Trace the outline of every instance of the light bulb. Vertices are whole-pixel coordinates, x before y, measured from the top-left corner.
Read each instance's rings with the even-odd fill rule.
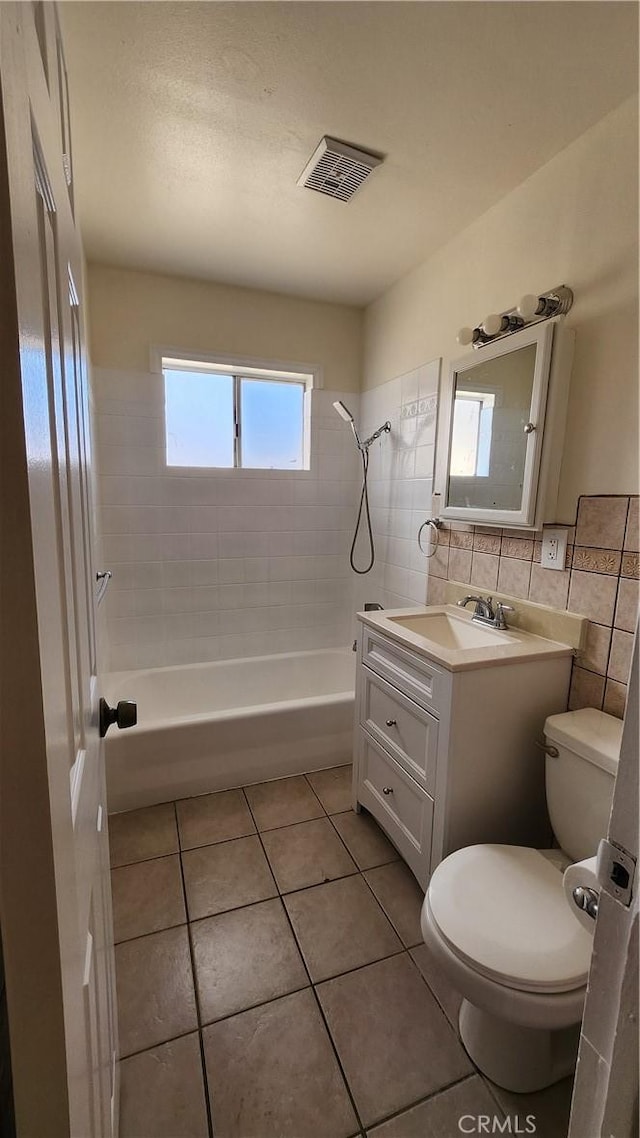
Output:
[[[482,327],[487,336],[491,337],[496,335],[503,329],[503,318],[501,315],[493,314],[489,314],[483,321]]]
[[[525,321],[533,319],[537,315],[544,310],[544,302],[542,302],[542,309],[540,297],[532,294],[526,294],[519,302],[517,308],[518,313]]]
[[[474,329],[465,326],[460,329],[457,335],[457,343],[463,346],[467,346],[473,343],[474,339]]]

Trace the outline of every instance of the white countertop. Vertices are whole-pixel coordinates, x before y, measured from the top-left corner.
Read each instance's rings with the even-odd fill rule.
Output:
[[[459,671],[517,663],[547,658],[559,658],[573,655],[574,650],[571,646],[530,633],[514,627],[501,631],[472,620],[472,613],[455,605],[440,605],[436,606],[367,611],[357,613],[358,618],[366,625],[395,641],[402,646],[450,671]],[[457,647],[446,647],[425,635],[397,623],[398,618],[402,619],[441,614],[454,623],[459,621],[476,629],[486,630],[492,642],[481,646]]]

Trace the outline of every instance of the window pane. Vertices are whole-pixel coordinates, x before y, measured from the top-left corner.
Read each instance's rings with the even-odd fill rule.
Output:
[[[233,382],[232,376],[209,373],[164,370],[165,398],[166,462],[171,466],[216,467],[234,467],[234,445]]]
[[[450,472],[451,476],[474,476],[476,472],[480,415],[481,405],[480,401],[459,397],[456,392],[454,407],[451,451]]]
[[[241,379],[241,465],[246,468],[287,469],[303,469],[303,407],[304,385],[299,383]]]

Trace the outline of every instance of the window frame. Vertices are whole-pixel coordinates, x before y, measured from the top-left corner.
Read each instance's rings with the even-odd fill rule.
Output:
[[[191,351],[155,345],[151,349],[151,370],[164,376],[164,370],[192,372],[230,376],[233,380],[233,414],[234,418],[233,457],[233,466],[177,466],[168,463],[166,447],[167,427],[165,412],[165,467],[170,470],[191,469],[230,473],[276,471],[298,475],[308,473],[311,467],[311,393],[314,388],[322,386],[322,372],[317,366],[286,361],[270,361],[248,357],[240,357]],[[290,383],[303,387],[302,466],[294,470],[281,467],[253,467],[241,465],[242,452],[241,387],[243,379]]]

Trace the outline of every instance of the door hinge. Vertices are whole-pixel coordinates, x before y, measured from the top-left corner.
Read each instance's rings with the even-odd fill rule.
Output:
[[[597,859],[597,876],[602,889],[624,906],[629,906],[632,898],[636,867],[636,858],[622,847],[606,839],[602,839],[599,844]]]

